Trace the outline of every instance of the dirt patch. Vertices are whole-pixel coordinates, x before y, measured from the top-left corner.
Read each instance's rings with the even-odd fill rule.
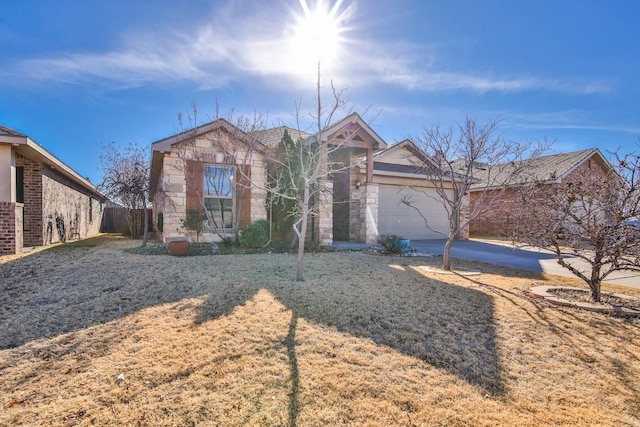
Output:
[[[64,245],[0,264],[0,425],[372,425],[638,425],[640,378],[640,326],[637,319],[626,319],[556,307],[522,296],[532,283],[577,286],[577,281],[454,260],[455,268],[480,268],[484,274],[470,277],[437,275],[421,270],[421,266],[438,267],[439,257],[386,257],[360,252],[316,253],[305,256],[305,282],[295,282],[295,255],[271,254],[183,257],[138,255],[124,251],[138,244],[124,239],[106,238],[83,245]],[[622,288],[605,286],[605,291],[618,291]]]

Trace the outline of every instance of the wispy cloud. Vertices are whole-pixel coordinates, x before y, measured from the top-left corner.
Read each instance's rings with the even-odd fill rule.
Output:
[[[461,90],[480,93],[491,92],[519,92],[540,90],[558,93],[579,94],[585,95],[610,92],[614,89],[610,81],[603,80],[592,80],[582,77],[563,79],[549,78],[542,76],[514,76],[507,73],[498,75],[484,75],[472,72],[448,70],[449,66],[444,58],[438,55],[436,48],[421,45],[404,43],[368,43],[360,43],[354,62],[367,61],[367,67],[358,78],[369,84],[377,84],[384,83],[401,87],[411,91],[435,92]]]
[[[270,84],[287,86],[307,84],[316,72],[312,64],[302,64],[288,41],[290,35],[287,31],[292,13],[257,12],[244,15],[240,23],[236,17],[243,15],[231,5],[222,7],[210,15],[207,24],[170,31],[147,31],[124,34],[114,50],[102,52],[76,52],[29,59],[5,65],[0,72],[0,76],[22,84],[58,82],[95,85],[110,88],[134,87],[151,84],[163,84],[188,81],[202,88],[215,88],[257,77],[268,79]],[[611,85],[603,81],[589,81],[585,79],[561,80],[527,76],[479,75],[462,71],[450,71],[429,47],[403,42],[360,41],[354,39],[344,45],[343,59],[328,72],[343,84],[351,86],[387,85],[410,91],[436,92],[457,90],[479,92],[516,92],[540,90],[555,92],[584,94],[603,93],[611,90]]]

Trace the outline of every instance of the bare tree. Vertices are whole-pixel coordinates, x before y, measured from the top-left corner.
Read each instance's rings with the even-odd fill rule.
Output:
[[[291,200],[295,202],[295,210],[294,214],[297,218],[293,226],[293,230],[298,240],[296,281],[304,281],[303,262],[309,219],[318,214],[317,210],[320,200],[326,193],[326,181],[333,172],[346,166],[342,164],[329,161],[331,154],[342,147],[341,143],[330,146],[323,136],[323,129],[327,128],[332,121],[335,113],[344,107],[347,102],[343,97],[344,90],[336,90],[332,83],[332,103],[327,106],[322,104],[321,97],[320,74],[320,64],[318,64],[317,97],[316,111],[312,114],[316,129],[314,135],[301,141],[299,136],[307,134],[301,130],[300,121],[300,106],[296,105],[296,123],[295,128],[298,139],[294,144],[287,149],[269,157],[271,165],[271,176],[267,182],[269,186],[268,190],[274,198],[282,200]]]
[[[624,270],[640,271],[640,156],[632,154],[621,157],[615,154],[614,170],[599,171],[586,168],[580,170],[569,180],[559,185],[551,185],[537,182],[523,188],[520,194],[521,211],[519,223],[513,236],[515,242],[553,251],[559,264],[584,281],[589,285],[593,302],[601,302],[601,284],[613,271]],[[580,262],[574,262],[577,257],[586,267],[581,267]]]
[[[142,247],[146,246],[148,234],[148,206],[150,175],[150,165],[148,149],[138,145],[130,144],[123,148],[118,147],[114,142],[103,146],[100,158],[100,168],[103,173],[102,183],[97,187],[106,195],[127,209],[127,222],[132,238],[140,238],[140,227],[139,210],[142,209],[144,214],[142,240]]]
[[[421,216],[427,228],[446,237],[442,269],[451,270],[450,253],[454,241],[461,231],[474,219],[490,210],[501,197],[507,187],[521,179],[526,170],[522,161],[538,156],[547,149],[547,144],[522,143],[505,140],[495,134],[499,121],[492,121],[483,125],[478,124],[475,118],[467,117],[463,124],[443,130],[437,125],[424,129],[422,135],[413,139],[413,143],[425,153],[427,157],[418,167],[425,177],[420,184],[428,183],[435,188],[436,196],[423,192],[419,186],[411,186],[411,188],[440,203],[447,212],[448,220],[448,231],[444,233],[432,227],[426,215],[418,208],[415,198],[406,195],[402,200],[403,203],[412,208]],[[473,189],[476,196],[474,204],[468,205],[469,193]]]

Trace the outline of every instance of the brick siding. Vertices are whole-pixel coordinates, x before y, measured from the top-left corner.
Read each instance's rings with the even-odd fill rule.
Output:
[[[0,202],[0,255],[11,254],[16,253],[16,207],[15,203],[7,202]]]
[[[16,154],[16,166],[22,166],[24,171],[23,179],[24,191],[24,203],[23,232],[24,246],[37,246],[43,244],[43,219],[42,214],[43,204],[42,202],[43,180],[42,176],[43,170],[42,164],[31,160]]]

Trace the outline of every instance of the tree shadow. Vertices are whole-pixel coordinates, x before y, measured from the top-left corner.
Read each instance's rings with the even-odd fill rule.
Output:
[[[290,426],[296,424],[299,408],[299,377],[296,338],[298,319],[335,328],[339,332],[366,339],[444,370],[492,394],[504,394],[505,390],[500,377],[501,367],[496,341],[493,297],[478,290],[426,278],[406,265],[391,267],[392,258],[356,254],[352,256],[328,254],[306,257],[307,277],[305,282],[293,282],[294,260],[290,255],[218,257],[187,257],[149,256],[124,253],[121,248],[107,248],[85,244],[49,250],[0,265],[0,322],[0,349],[18,347],[33,340],[48,338],[124,318],[147,308],[191,298],[204,299],[195,320],[196,325],[228,315],[251,299],[263,288],[293,313],[287,335],[279,345],[289,358],[291,385],[289,411]],[[52,352],[58,357],[65,352],[83,353],[89,349],[76,342],[63,346],[53,340],[42,347],[43,357]],[[100,338],[100,347],[107,351],[111,343],[120,339],[117,330]],[[348,269],[351,274],[342,274],[343,281],[336,281],[337,269]],[[347,263],[341,267],[332,264],[338,259]]]
[[[506,392],[500,376],[501,368],[496,339],[493,297],[481,291],[426,278],[407,266],[394,273],[394,283],[382,283],[374,270],[366,277],[352,277],[348,281],[337,284],[331,281],[329,272],[317,274],[326,276],[325,285],[318,286],[319,278],[308,278],[306,282],[268,280],[231,289],[227,288],[222,295],[211,294],[202,306],[196,323],[206,322],[229,314],[236,306],[241,305],[261,289],[269,291],[281,303],[294,313],[285,346],[291,362],[293,380],[298,376],[294,345],[295,329],[298,318],[336,328],[340,332],[371,340],[380,345],[390,347],[403,354],[415,357],[437,368],[444,369],[471,384],[482,387],[489,394],[498,395]],[[385,258],[380,258],[379,271],[390,268]],[[291,411],[298,407],[292,403]],[[293,400],[297,393],[292,393]]]
[[[295,348],[295,336],[297,327],[298,317],[295,313],[292,313],[291,323],[290,324],[288,334],[284,342],[289,360],[290,366],[291,385],[289,407],[289,427],[296,427],[299,409],[299,376],[298,363]]]

